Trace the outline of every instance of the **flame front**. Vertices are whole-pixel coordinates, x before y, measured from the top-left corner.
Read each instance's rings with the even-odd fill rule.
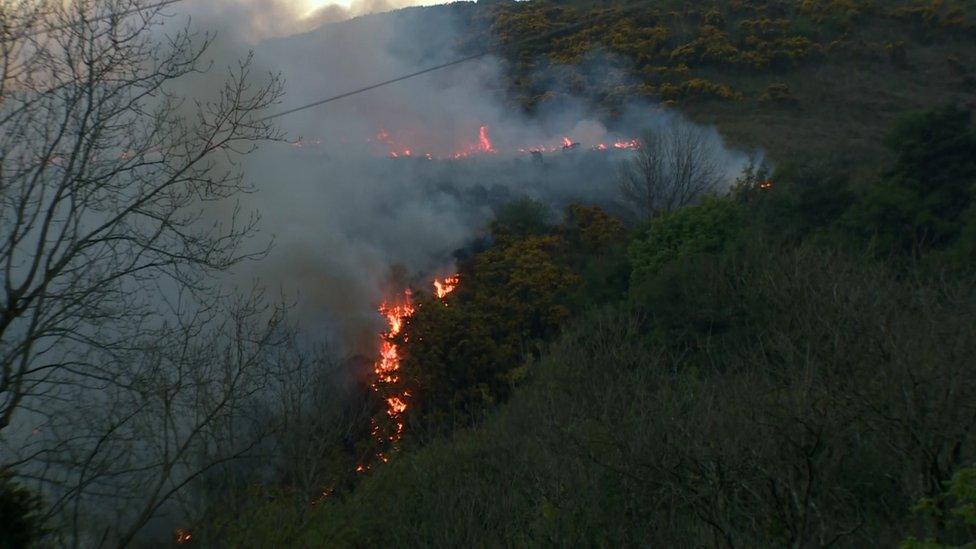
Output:
[[[398,372],[401,364],[400,350],[395,340],[401,334],[406,322],[416,311],[411,291],[407,289],[395,301],[382,303],[378,310],[386,319],[387,329],[381,335],[380,355],[374,364],[374,380],[371,386],[374,391],[381,394],[386,405],[385,413],[394,424],[393,432],[385,432],[375,418],[372,423],[371,433],[383,449],[389,444],[396,450],[396,443],[400,441],[404,428],[403,415],[408,409],[409,392],[397,389],[395,385],[399,380]],[[433,281],[434,291],[438,299],[442,299],[455,290],[460,281],[460,275],[457,274]],[[389,458],[381,449],[374,457],[385,464]],[[356,472],[363,473],[371,469],[370,464],[361,464],[356,466]]]
[[[371,144],[388,157],[395,159],[410,158],[414,157],[427,160],[458,160],[476,156],[519,153],[528,154],[553,153],[575,150],[584,147],[584,141],[574,140],[573,136],[565,136],[545,144],[526,146],[517,146],[513,144],[496,144],[489,134],[489,125],[481,124],[478,128],[477,134],[466,139],[462,139],[451,148],[435,147],[426,139],[422,132],[407,130],[388,131],[384,126],[379,126],[376,133],[366,138],[366,142]],[[613,149],[625,151],[634,151],[640,148],[639,138],[598,141],[587,146],[594,151],[608,151]],[[290,144],[297,149],[322,145],[322,139],[308,139],[300,138]],[[348,144],[348,140],[344,137],[340,140],[344,146]],[[610,136],[605,134],[604,139]]]
[[[460,274],[456,274],[439,280],[435,279],[433,283],[436,295],[440,299],[442,299],[455,290],[460,280]]]
[[[495,151],[493,144],[488,134],[488,128],[485,124],[479,127],[479,151],[486,153],[494,153]]]

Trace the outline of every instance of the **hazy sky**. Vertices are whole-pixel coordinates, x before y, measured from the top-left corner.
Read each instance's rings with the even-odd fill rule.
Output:
[[[209,27],[217,26],[226,29],[234,29],[235,40],[253,44],[269,38],[278,37],[309,31],[324,23],[344,20],[365,14],[383,12],[406,7],[448,3],[452,0],[194,0],[175,5],[171,11],[181,15],[192,15],[197,23],[204,23]]]
[[[383,2],[363,2],[359,0],[298,0],[302,7],[303,15],[313,14],[318,10],[325,8],[331,5],[335,5],[347,10],[355,11],[356,5],[372,4],[376,7],[382,7],[382,4],[387,4],[391,7],[402,7],[420,5],[428,5],[445,3],[449,0],[410,0]]]

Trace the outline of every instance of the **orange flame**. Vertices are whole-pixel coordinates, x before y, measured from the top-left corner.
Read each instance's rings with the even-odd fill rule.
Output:
[[[479,129],[479,150],[486,153],[494,153],[495,151],[493,144],[488,134],[488,128],[486,125],[482,125]]]
[[[635,150],[640,148],[640,141],[637,139],[626,140],[618,141],[613,144],[614,148],[619,149],[624,149]]]
[[[182,545],[189,544],[193,540],[193,536],[192,532],[186,529],[176,529],[175,536],[175,543],[178,545]]]
[[[456,274],[442,279],[435,279],[433,283],[435,289],[435,293],[438,298],[442,299],[455,290],[460,280],[460,274]]]
[[[381,334],[380,356],[373,365],[375,378],[371,386],[374,391],[383,393],[386,406],[386,414],[394,422],[395,432],[385,434],[374,418],[371,430],[372,436],[384,446],[388,443],[394,444],[400,440],[404,429],[403,414],[407,411],[409,392],[401,391],[397,394],[392,386],[399,381],[398,373],[401,359],[398,346],[393,340],[402,332],[406,321],[417,311],[412,301],[412,294],[408,288],[396,301],[382,303],[378,310],[386,318],[387,330]],[[461,275],[456,274],[442,279],[435,279],[433,283],[435,294],[438,299],[442,299],[456,289]],[[359,464],[355,469],[357,473],[365,473],[371,469],[370,464]],[[389,461],[388,455],[380,451],[374,457],[384,463]]]

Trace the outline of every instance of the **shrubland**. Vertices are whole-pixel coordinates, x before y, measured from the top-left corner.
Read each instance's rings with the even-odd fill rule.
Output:
[[[976,438],[976,279],[976,134],[972,119],[974,6],[968,1],[736,0],[705,2],[497,2],[474,12],[469,48],[500,40],[510,64],[506,84],[519,108],[532,111],[564,90],[590,96],[611,121],[625,100],[643,96],[716,124],[729,141],[766,148],[771,164],[753,163],[730,189],[715,188],[663,208],[652,200],[630,206],[644,215],[624,220],[595,205],[576,204],[559,213],[526,197],[499,209],[484,242],[459,256],[460,286],[443,300],[417,292],[417,310],[394,340],[403,353],[397,391],[411,395],[403,437],[387,463],[356,473],[364,458],[377,453],[370,421],[386,421],[382,405],[368,390],[337,407],[328,401],[331,366],[282,348],[284,360],[302,362],[307,377],[281,380],[276,403],[257,415],[287,426],[269,435],[279,452],[267,479],[231,479],[236,489],[189,526],[203,544],[241,546],[495,545],[852,546],[956,547],[976,543]],[[0,475],[0,510],[19,519],[2,522],[2,535],[20,544],[45,535],[39,500],[14,481]],[[548,43],[525,46],[521,39],[573,23],[585,22]],[[617,63],[628,77],[609,84],[593,66]]]
[[[951,107],[904,114],[884,139],[892,161],[869,181],[854,183],[835,166],[817,159],[776,167],[750,166],[733,188],[645,222],[625,224],[595,207],[573,206],[558,222],[526,200],[500,212],[491,245],[462,265],[462,286],[447,302],[424,305],[406,332],[407,385],[417,390],[423,405],[413,412],[405,450],[349,491],[325,500],[298,521],[274,501],[258,506],[237,522],[230,544],[358,546],[380,544],[450,546],[462,545],[852,546],[954,547],[976,541],[972,513],[976,415],[976,311],[972,243],[976,135],[967,110]]]

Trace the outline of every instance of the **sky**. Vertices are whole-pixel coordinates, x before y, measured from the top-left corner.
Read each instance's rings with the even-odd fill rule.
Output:
[[[365,3],[357,0],[343,0],[339,1],[331,0],[301,0],[303,15],[310,15],[323,8],[327,8],[331,5],[338,6],[345,10],[350,10],[354,4],[363,4]],[[397,7],[403,7],[417,5],[428,5],[446,3],[446,0],[407,0],[409,1],[391,2],[387,3]]]
[[[245,52],[266,40],[309,32],[327,23],[342,21],[372,13],[380,13],[413,6],[424,6],[471,0],[186,0],[168,7],[164,11],[171,16],[163,30],[164,33],[182,28],[191,19],[194,27],[221,31],[221,42],[233,42]]]
[[[238,17],[246,14],[250,19],[249,38],[259,40],[282,36],[310,30],[324,23],[344,20],[366,14],[383,12],[406,7],[447,3],[452,0],[206,0],[202,2],[198,0],[185,12],[198,13],[213,10],[224,13],[229,9],[234,11]]]

